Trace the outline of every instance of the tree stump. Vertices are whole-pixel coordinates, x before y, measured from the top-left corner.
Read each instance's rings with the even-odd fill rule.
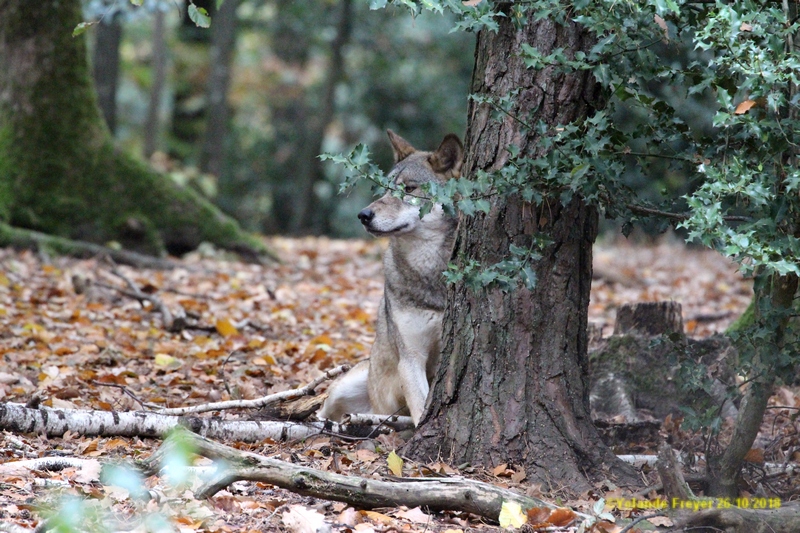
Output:
[[[648,302],[622,305],[618,310],[614,330],[614,335],[621,335],[628,334],[635,335],[654,336],[672,333],[683,333],[682,312],[681,304],[673,301],[663,301],[661,302]]]

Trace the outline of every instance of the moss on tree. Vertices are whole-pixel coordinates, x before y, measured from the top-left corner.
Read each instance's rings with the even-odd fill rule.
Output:
[[[242,231],[236,222],[192,190],[183,188],[116,149],[98,109],[88,66],[84,37],[72,37],[72,30],[82,19],[79,0],[45,0],[34,2],[23,0],[1,1],[3,16],[0,20],[0,66],[5,74],[0,77],[0,219],[15,225],[65,237],[96,242],[117,241],[130,248],[155,253],[165,249],[177,253],[192,249],[205,240],[230,249],[267,252],[262,242]]]

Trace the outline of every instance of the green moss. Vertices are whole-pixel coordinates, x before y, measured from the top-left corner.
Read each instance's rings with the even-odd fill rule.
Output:
[[[755,308],[754,304],[755,300],[753,298],[747,308],[737,320],[728,327],[726,333],[738,332],[754,324],[755,316]]]
[[[266,247],[257,239],[244,233],[234,221],[192,190],[181,188],[168,178],[154,172],[142,163],[116,150],[98,109],[86,58],[85,37],[72,38],[71,31],[81,21],[80,0],[45,0],[37,2],[11,0],[0,22],[0,64],[12,65],[13,75],[0,80],[0,92],[11,95],[0,103],[0,219],[19,226],[66,237],[101,243],[116,241],[130,248],[155,254],[166,249],[177,253],[188,251],[206,240],[224,248],[245,249],[266,254]]]

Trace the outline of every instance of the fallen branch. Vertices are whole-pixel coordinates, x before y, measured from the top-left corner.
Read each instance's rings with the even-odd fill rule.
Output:
[[[702,530],[707,527],[713,531],[723,531],[727,533],[797,533],[800,529],[800,506],[795,502],[783,503],[778,509],[761,510],[749,509],[734,506],[724,509],[713,509],[690,513],[674,520],[676,526],[688,530]]]
[[[387,426],[396,431],[402,431],[416,428],[410,416],[390,415],[362,414],[346,414],[343,418],[343,423],[364,426]]]
[[[173,416],[144,411],[126,412],[68,409],[55,409],[42,406],[32,407],[14,403],[0,403],[0,430],[7,430],[16,433],[34,433],[58,438],[68,431],[84,436],[115,436],[160,438],[180,426],[192,432],[220,440],[254,442],[270,439],[277,441],[286,441],[302,439],[328,432],[361,437],[364,427],[328,422],[308,422],[304,423],[269,421],[227,420],[216,417],[206,418]],[[389,432],[389,428],[378,428],[377,432]]]
[[[161,461],[170,454],[173,446],[189,446],[196,453],[225,464],[226,468],[218,470],[195,494],[198,499],[211,497],[235,481],[248,480],[271,484],[302,495],[344,502],[359,508],[393,507],[404,505],[411,508],[420,506],[435,510],[447,510],[467,512],[497,521],[503,502],[515,502],[524,510],[536,507],[557,508],[552,504],[485,483],[461,478],[438,478],[434,480],[422,478],[408,478],[401,481],[390,482],[326,472],[244,451],[237,450],[194,434],[184,434],[168,440],[143,464],[147,474],[153,474],[158,471]],[[582,519],[589,517],[578,514]]]
[[[328,371],[307,385],[294,389],[276,393],[255,399],[247,400],[230,400],[185,407],[160,409],[155,412],[164,415],[183,415],[230,409],[255,409],[262,408],[268,405],[284,401],[290,401],[305,396],[310,396],[320,384],[337,376],[349,370],[349,365],[342,365]]]

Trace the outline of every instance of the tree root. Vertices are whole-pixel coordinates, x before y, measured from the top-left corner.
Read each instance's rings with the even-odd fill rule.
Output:
[[[235,481],[243,480],[258,481],[274,485],[302,495],[344,502],[359,508],[392,507],[403,505],[410,507],[422,506],[434,510],[447,510],[467,512],[497,521],[504,501],[518,503],[523,510],[535,507],[556,508],[554,505],[485,483],[461,478],[447,478],[435,479],[411,478],[390,482],[326,472],[231,448],[194,434],[185,434],[166,441],[143,465],[147,475],[158,471],[161,461],[170,454],[175,442],[180,447],[189,446],[193,452],[212,459],[219,460],[226,465],[226,469],[219,469],[195,494],[197,498],[209,498]]]
[[[0,222],[0,246],[6,246],[24,249],[50,251],[54,253],[84,259],[99,256],[108,256],[117,263],[139,268],[145,268],[159,270],[168,270],[178,267],[177,262],[127,250],[114,249],[89,242],[65,238],[27,229],[16,227]],[[265,260],[274,261],[279,261],[277,254],[265,247],[261,250],[256,250],[240,243],[233,243],[227,249],[236,253],[245,261],[259,264]],[[225,248],[223,244],[216,245]]]
[[[169,270],[178,267],[177,262],[130,251],[114,249],[84,241],[74,240],[16,227],[0,222],[0,246],[6,246],[23,249],[38,250],[42,249],[60,254],[83,259],[101,256],[111,257],[116,263],[128,265],[137,268],[146,268],[158,270]]]

